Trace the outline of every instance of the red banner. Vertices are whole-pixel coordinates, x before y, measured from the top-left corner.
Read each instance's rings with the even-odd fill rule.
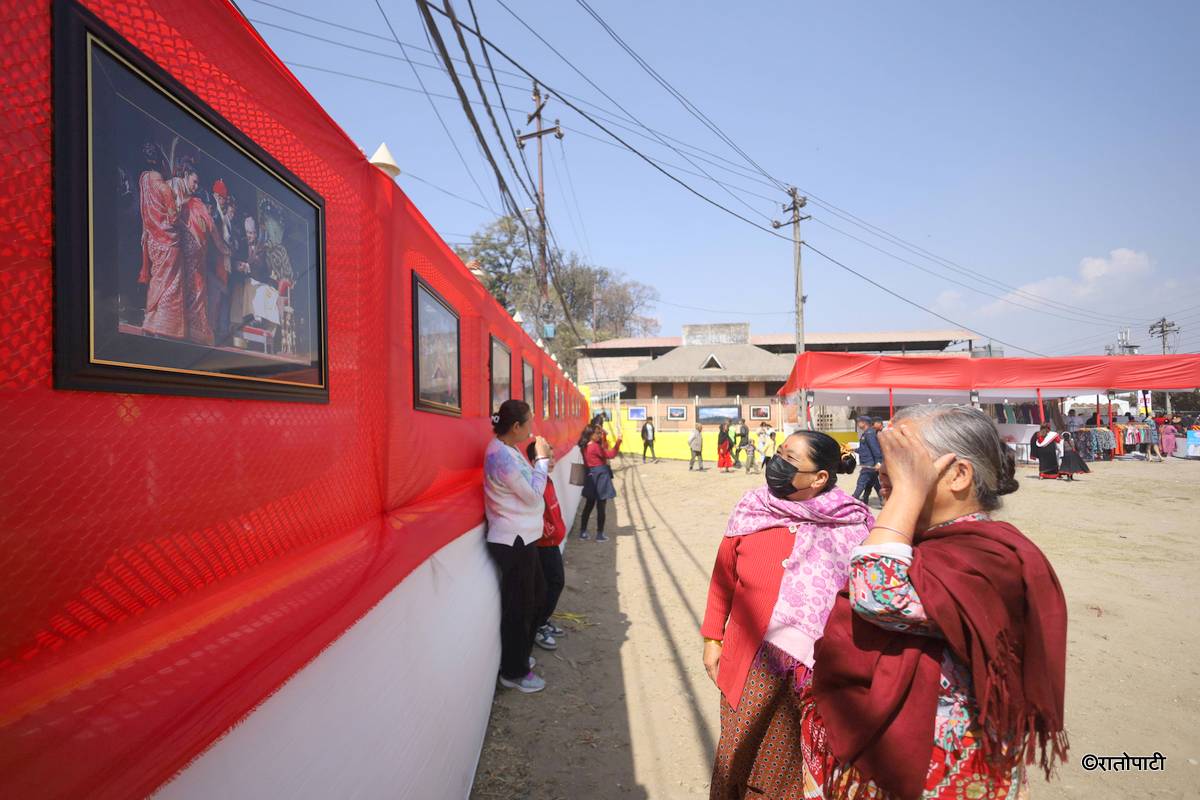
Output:
[[[0,0],[4,47],[0,152],[5,179],[0,191],[0,549],[0,794],[10,797],[141,797],[157,787],[322,650],[435,550],[482,522],[481,462],[489,436],[489,337],[502,339],[513,353],[513,394],[521,396],[523,359],[536,368],[534,407],[540,412],[542,375],[569,397],[578,397],[555,363],[496,304],[393,182],[373,167],[230,5],[216,0],[88,1],[91,10],[325,198],[327,218],[329,405],[56,391],[52,385],[51,3]],[[440,293],[461,317],[462,418],[413,410],[412,273],[416,271]],[[560,453],[571,445],[587,411],[580,403],[576,412],[536,423]]]
[[[797,358],[789,379],[779,394],[786,395],[803,390],[855,392],[865,390],[909,389],[934,392],[938,390],[1035,389],[1062,394],[1144,389],[1159,390],[1182,390],[1200,387],[1200,355],[1089,356],[1054,358],[964,358],[889,356],[827,352],[805,352]]]

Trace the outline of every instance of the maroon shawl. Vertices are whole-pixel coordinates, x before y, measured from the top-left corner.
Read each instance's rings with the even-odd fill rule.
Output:
[[[838,765],[853,766],[885,792],[904,799],[921,797],[932,753],[943,647],[948,647],[971,671],[981,727],[996,736],[982,736],[983,752],[999,771],[1011,771],[1022,759],[1031,764],[1040,750],[1039,763],[1049,777],[1054,760],[1066,758],[1067,743],[1063,725],[1067,616],[1064,596],[1054,571],[1041,550],[1010,524],[991,521],[962,521],[917,535],[909,577],[928,615],[944,635],[943,639],[886,630],[853,614],[847,593],[840,593],[815,653],[813,696],[826,730],[829,749]],[[839,776],[836,770],[830,773],[826,788],[833,788]]]

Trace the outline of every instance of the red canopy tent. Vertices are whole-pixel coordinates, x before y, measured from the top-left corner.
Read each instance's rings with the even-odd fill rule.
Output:
[[[1200,387],[1200,355],[1089,356],[1056,358],[960,358],[940,356],[881,356],[851,353],[807,352],[798,356],[780,396],[803,392],[814,402],[827,405],[905,405],[928,402],[963,402],[975,394],[980,402],[999,402],[1107,393],[1116,390],[1189,390]]]

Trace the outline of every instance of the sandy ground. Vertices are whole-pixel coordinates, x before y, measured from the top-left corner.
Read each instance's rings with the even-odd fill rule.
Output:
[[[702,669],[699,627],[705,608],[710,569],[729,511],[742,492],[763,480],[759,475],[689,472],[682,462],[647,464],[627,458],[617,468],[616,512],[609,513],[609,543],[571,539],[566,549],[567,585],[559,609],[582,617],[554,654],[534,648],[549,688],[536,696],[498,691],[472,798],[486,800],[573,798],[683,798],[707,795],[712,755],[719,732],[718,693]],[[1072,757],[1051,784],[1035,779],[1032,798],[1200,798],[1200,629],[1196,618],[1200,605],[1199,506],[1200,463],[1175,461],[1164,464],[1118,463],[1096,465],[1093,474],[1072,484],[1026,478],[999,516],[1016,524],[1044,549],[1063,582],[1070,610],[1067,712]],[[1158,751],[1167,757],[1164,772],[1089,773],[1079,765],[1083,755],[1150,755]],[[841,476],[840,486],[853,486],[855,476]]]

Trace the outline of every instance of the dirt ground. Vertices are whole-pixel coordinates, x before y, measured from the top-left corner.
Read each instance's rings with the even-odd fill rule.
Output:
[[[742,492],[763,480],[757,475],[691,472],[680,461],[646,465],[627,457],[616,469],[618,497],[609,513],[609,542],[579,541],[574,527],[565,553],[567,585],[558,609],[574,616],[558,622],[571,630],[554,653],[534,649],[549,688],[536,696],[498,691],[472,796],[474,800],[683,798],[707,795],[712,756],[719,733],[718,693],[702,669],[700,633],[712,563],[730,510]],[[1175,460],[1166,464],[1129,462],[1094,465],[1094,473],[1074,483],[1039,481],[1024,469],[1021,487],[998,516],[1016,524],[1045,550],[1064,585],[1070,614],[1066,710],[1072,757],[1050,785],[1038,776],[1031,786],[1034,800],[1081,798],[1200,798],[1200,628],[1195,617],[1200,607],[1200,506],[1194,505],[1200,485],[1200,463]],[[1085,754],[1118,755],[1165,755],[1164,772],[1085,772],[1079,761]],[[841,476],[840,486],[853,486],[855,476]]]

